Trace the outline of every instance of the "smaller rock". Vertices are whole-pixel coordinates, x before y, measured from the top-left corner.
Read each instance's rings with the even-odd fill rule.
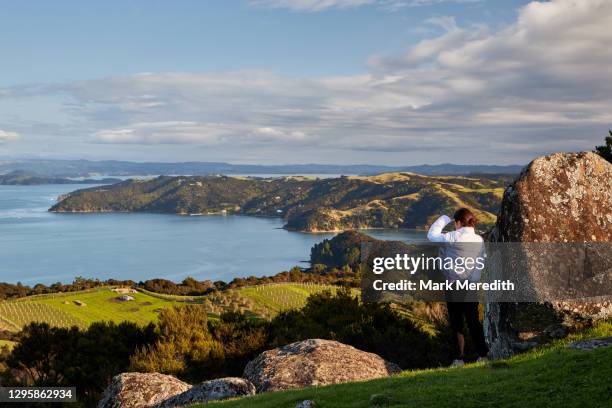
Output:
[[[317,406],[316,402],[312,400],[303,400],[296,405],[295,408],[316,408]]]
[[[592,350],[596,348],[612,346],[612,337],[607,337],[605,338],[596,338],[584,340],[576,341],[571,343],[566,347],[578,350]]]
[[[113,377],[111,383],[106,389],[97,408],[149,408],[173,396],[181,393],[191,388],[191,385],[183,382],[172,376],[155,373],[142,373],[133,372],[129,373],[123,373]]]
[[[154,408],[173,408],[198,403],[250,395],[255,395],[255,386],[249,381],[241,378],[233,377],[228,377],[207,381],[194,386],[190,389],[161,402]]]

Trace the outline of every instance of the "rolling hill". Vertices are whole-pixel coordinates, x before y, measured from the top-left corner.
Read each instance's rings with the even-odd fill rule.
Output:
[[[117,300],[118,294],[105,287],[76,292],[70,292],[30,296],[9,301],[0,301],[0,329],[16,332],[29,322],[46,322],[53,326],[64,327],[77,326],[83,328],[97,321],[130,321],[143,325],[157,320],[158,313],[164,308],[187,303],[201,303],[207,310],[212,318],[216,318],[221,312],[229,310],[240,310],[259,317],[268,318],[283,310],[303,307],[309,295],[326,290],[335,291],[336,287],[328,285],[322,285],[291,283],[280,283],[246,287],[217,292],[202,296],[180,296],[159,294],[143,290],[128,294],[135,300],[124,302]]]
[[[493,224],[507,179],[500,177],[427,176],[410,173],[387,173],[374,176],[356,176],[322,179],[303,177],[286,177],[269,179],[219,176],[197,177],[180,176],[176,177],[161,176],[152,180],[129,180],[118,184],[74,191],[64,197],[49,210],[55,212],[149,212],[199,215],[214,214],[238,214],[281,217],[286,221],[285,228],[300,231],[312,232],[372,228],[424,228],[441,213],[451,213],[458,207],[470,207],[484,225]]]

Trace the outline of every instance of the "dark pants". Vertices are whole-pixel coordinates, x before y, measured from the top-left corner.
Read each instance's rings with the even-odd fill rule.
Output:
[[[478,303],[476,302],[447,302],[448,313],[450,326],[456,342],[456,334],[464,334],[464,319],[467,324],[471,337],[473,340],[479,356],[483,357],[487,355],[488,349],[485,341],[483,327],[479,320]],[[464,358],[460,354],[458,346],[457,347],[457,354],[458,358]]]

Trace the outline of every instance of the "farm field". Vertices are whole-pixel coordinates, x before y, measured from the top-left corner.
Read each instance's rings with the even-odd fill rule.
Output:
[[[125,302],[120,302],[115,299],[119,295],[108,288],[99,288],[99,289],[80,292],[34,296],[0,303],[0,319],[11,323],[19,328],[32,321],[46,322],[54,326],[67,327],[74,325],[81,327],[86,327],[93,322],[102,320],[120,322],[125,320],[143,324],[156,320],[159,310],[165,307],[171,306],[174,302],[154,297],[141,293],[129,294],[136,300]]]
[[[268,311],[268,313],[275,314],[286,309],[299,308],[304,306],[308,297],[312,294],[319,293],[327,290],[335,293],[338,288],[337,286],[312,284],[286,283],[280,284],[273,284],[248,287],[236,289],[240,296],[249,299],[255,307],[255,310],[260,309]]]
[[[46,322],[54,326],[64,327],[77,326],[83,328],[96,321],[131,321],[143,325],[156,320],[159,312],[164,308],[187,302],[203,304],[213,319],[223,311],[230,310],[249,312],[256,316],[270,318],[282,310],[302,307],[309,295],[327,290],[336,291],[336,287],[328,285],[319,285],[292,283],[281,283],[233,289],[204,296],[172,296],[143,291],[129,294],[135,300],[122,302],[115,299],[120,295],[105,287],[80,292],[38,295],[11,301],[0,302],[0,328],[11,331],[19,331],[21,327],[31,322]]]

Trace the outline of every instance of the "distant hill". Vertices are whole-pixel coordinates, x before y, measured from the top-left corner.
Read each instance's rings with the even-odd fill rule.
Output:
[[[390,172],[411,172],[428,175],[466,175],[470,173],[494,173],[517,174],[523,167],[519,165],[498,166],[494,165],[463,165],[449,164],[406,166],[363,165],[339,165],[317,164],[282,165],[254,165],[232,164],[220,162],[183,162],[175,163],[112,161],[64,160],[6,160],[0,162],[0,173],[5,173],[17,170],[36,173],[47,176],[64,177],[88,177],[94,174],[100,174],[112,176],[157,175],[208,175],[223,174],[227,175],[238,174],[334,174],[357,175],[371,175]]]
[[[257,178],[217,176],[173,177],[163,176],[150,180],[128,180],[115,185],[98,187],[76,191],[67,195],[49,210],[56,212],[147,212],[189,214],[239,214],[281,217],[286,221],[285,228],[295,230],[312,232],[367,228],[425,228],[441,213],[452,213],[457,207],[468,207],[474,210],[478,218],[485,224],[493,224],[506,183],[505,180],[456,176],[426,176],[409,173],[388,173],[376,176],[356,176],[321,179],[302,177],[287,177],[267,179]]]
[[[44,176],[37,174],[17,170],[6,174],[0,175],[0,185],[32,185],[55,184],[112,184],[122,181],[119,179],[114,178],[92,179],[82,179],[76,180],[62,177]]]

